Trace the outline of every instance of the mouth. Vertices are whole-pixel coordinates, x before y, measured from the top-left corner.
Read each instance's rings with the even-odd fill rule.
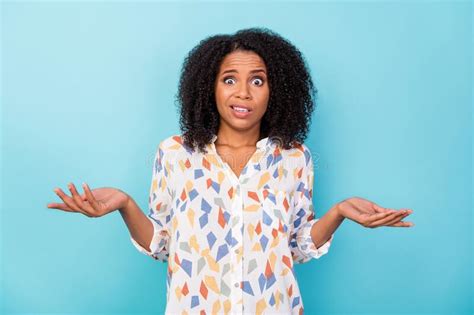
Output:
[[[233,104],[229,106],[236,112],[243,113],[247,113],[252,111],[252,109],[250,107],[242,105]]]

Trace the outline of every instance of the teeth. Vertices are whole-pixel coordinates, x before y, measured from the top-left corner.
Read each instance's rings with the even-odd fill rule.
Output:
[[[239,112],[248,112],[248,110],[244,108],[237,107],[233,107],[233,109]]]

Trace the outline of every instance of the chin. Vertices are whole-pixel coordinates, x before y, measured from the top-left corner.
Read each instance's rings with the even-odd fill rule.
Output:
[[[250,129],[251,127],[255,125],[255,122],[243,121],[239,121],[233,118],[229,119],[231,120],[226,119],[222,119],[222,116],[221,118],[221,124],[223,123],[227,125],[232,129],[243,131]]]

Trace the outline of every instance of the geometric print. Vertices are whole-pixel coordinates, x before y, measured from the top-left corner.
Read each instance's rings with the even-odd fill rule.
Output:
[[[171,135],[160,142],[155,154],[149,198],[149,213],[147,217],[153,225],[154,232],[148,252],[131,237],[132,244],[141,252],[161,262],[167,262],[167,293],[166,314],[303,314],[304,308],[293,265],[306,262],[313,258],[318,258],[327,253],[334,235],[321,247],[316,248],[309,233],[316,220],[312,202],[314,174],[312,156],[306,145],[300,144],[290,149],[283,149],[267,137],[258,141],[256,150],[238,177],[216,151],[214,143],[218,135],[213,136],[212,142],[206,147],[207,153],[193,151],[186,147],[181,135]]]

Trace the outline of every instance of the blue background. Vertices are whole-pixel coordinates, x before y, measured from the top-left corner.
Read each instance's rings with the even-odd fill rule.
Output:
[[[413,228],[382,227],[370,230],[348,219],[339,227],[328,255],[296,267],[306,314],[365,313],[428,313],[473,314],[472,128],[472,1],[364,2],[234,2],[230,3],[178,2],[2,2],[1,31],[2,176],[1,245],[1,313],[163,313],[166,303],[166,265],[139,253],[130,242],[129,233],[118,212],[98,219],[46,208],[47,203],[61,201],[52,191],[57,186],[68,192],[66,184],[87,182],[92,187],[109,186],[129,192],[146,213],[153,158],[157,144],[165,137],[179,132],[178,112],[174,102],[181,64],[187,52],[205,37],[253,26],[266,26],[292,41],[306,57],[320,95],[307,143],[315,161],[314,204],[318,218],[337,202],[352,196],[364,197],[385,207],[414,209],[414,213],[406,219],[415,223]]]

